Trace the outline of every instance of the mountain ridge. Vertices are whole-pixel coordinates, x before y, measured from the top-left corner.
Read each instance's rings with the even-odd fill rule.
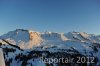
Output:
[[[97,43],[100,44],[100,36],[92,34],[88,34],[84,32],[72,32],[64,33],[50,32],[46,32],[42,33],[30,30],[20,29],[16,29],[16,30],[8,32],[8,33],[1,36],[0,37],[2,39],[4,39],[8,41],[8,42],[18,46],[21,48],[33,48],[33,46],[40,46],[42,44],[47,43],[50,42],[48,43],[53,43],[64,42],[70,40],[70,41],[83,42]]]
[[[47,66],[49,65],[56,66],[54,65],[59,66],[67,66],[69,65],[72,66],[70,65],[74,66],[72,65],[81,66],[79,65],[84,66],[90,66],[92,64],[92,66],[99,66],[100,64],[100,36],[95,35],[91,34],[88,34],[84,32],[72,32],[64,33],[50,32],[46,32],[42,33],[30,30],[18,29],[16,29],[16,30],[8,32],[8,33],[1,36],[0,37],[0,46],[3,50],[4,55],[5,63],[7,66],[41,66],[39,65],[43,66]],[[43,62],[44,63],[40,63],[41,60],[40,57],[49,58],[58,58],[58,59],[62,57],[68,57],[77,59],[77,57],[91,57],[95,58],[93,64],[91,63],[89,63],[89,64],[85,62],[86,63],[81,63],[77,64],[75,59],[74,63],[70,64],[71,63],[65,64],[63,64],[59,62],[57,63],[51,63],[51,64]]]

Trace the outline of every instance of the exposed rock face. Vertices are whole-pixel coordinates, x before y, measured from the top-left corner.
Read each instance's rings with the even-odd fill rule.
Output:
[[[41,33],[34,31],[27,30],[21,29],[17,29],[17,30],[9,32],[8,33],[1,36],[0,37],[0,46],[3,50],[4,51],[3,54],[1,50],[0,49],[1,55],[2,57],[4,52],[5,65],[6,64],[8,66],[56,66],[54,65],[59,66],[100,66],[100,36],[95,35],[91,34],[88,34],[84,32],[75,32],[63,33],[49,32]],[[56,58],[58,59],[62,57],[64,58],[68,57],[69,58],[75,58],[74,64],[68,63],[65,64],[60,62],[56,63],[50,63],[52,64],[46,63],[42,63],[42,65],[39,61],[40,57],[49,58]],[[90,57],[94,57],[94,63],[89,63],[89,64],[86,62],[82,64],[82,63],[76,64],[77,57],[85,57],[83,58]],[[1,64],[0,66],[2,66]],[[91,59],[90,60],[91,62]]]
[[[16,29],[15,31],[11,31],[6,34],[4,34],[4,35],[0,37],[2,39],[4,39],[10,43],[18,46],[23,49],[27,49],[32,48],[35,46],[39,46],[40,45],[42,41],[41,34],[38,33],[40,32],[36,32],[28,30],[20,29]]]
[[[29,35],[30,35],[29,39],[30,37],[28,48],[32,47],[31,48],[33,47],[31,46],[39,46],[43,40],[42,39],[40,34],[36,32],[30,32]]]

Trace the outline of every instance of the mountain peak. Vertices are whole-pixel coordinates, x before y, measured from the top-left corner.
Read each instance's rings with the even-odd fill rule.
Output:
[[[0,37],[1,39],[5,39],[11,43],[15,45],[17,45],[21,47],[22,48],[28,48],[26,47],[31,48],[34,46],[38,46],[41,42],[42,40],[40,35],[39,32],[32,31],[30,30],[20,29],[16,29],[16,30],[8,32],[8,33],[1,36]]]
[[[21,29],[17,29],[14,31],[27,31],[29,30]]]
[[[99,37],[94,35],[88,34],[84,32],[77,32],[73,31],[75,32],[64,33],[50,32],[48,32],[42,33],[30,30],[20,29],[16,29],[16,30],[8,32],[8,33],[1,36],[0,37],[2,39],[4,39],[8,41],[12,44],[16,45],[22,48],[33,48],[35,46],[39,46],[46,43],[46,44],[51,43],[56,43],[56,44],[60,42],[62,43],[62,42],[70,40],[70,41],[83,42],[90,42],[90,43],[94,41],[97,43],[100,43],[100,41]]]
[[[8,62],[10,62],[11,65],[12,66],[16,65],[14,64],[21,66],[23,65],[23,63],[27,62],[27,66],[29,66],[28,64],[36,62],[37,65],[37,62],[36,61],[40,62],[39,61],[34,59],[38,58],[37,59],[41,57],[41,56],[44,57],[48,57],[50,56],[51,58],[58,57],[58,58],[62,56],[63,57],[67,56],[71,58],[72,54],[74,58],[78,56],[76,55],[81,55],[77,57],[80,57],[87,56],[94,57],[98,58],[100,61],[100,37],[95,35],[88,34],[84,32],[76,32],[62,33],[52,32],[48,32],[42,33],[30,30],[18,29],[16,29],[16,30],[8,32],[8,33],[1,36],[0,37],[0,43],[1,47],[5,50],[4,53],[5,53],[4,56]],[[22,64],[21,64],[17,62],[21,62],[18,60],[21,60]],[[11,55],[12,53],[12,57]],[[23,57],[23,61],[22,59]],[[13,61],[11,62],[9,61]],[[98,62],[100,62],[99,60]],[[30,66],[32,66],[31,64]],[[96,66],[98,66],[97,64]],[[29,60],[26,60],[27,59]]]

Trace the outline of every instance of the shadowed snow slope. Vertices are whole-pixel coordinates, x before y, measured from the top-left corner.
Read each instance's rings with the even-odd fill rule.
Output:
[[[100,66],[100,36],[95,35],[91,34],[88,34],[84,32],[76,32],[62,33],[50,32],[46,32],[42,33],[34,31],[21,29],[16,29],[16,30],[8,32],[8,33],[1,36],[0,37],[0,47],[4,50],[4,54],[5,60],[6,65],[11,66],[40,66],[38,65],[44,66],[48,66],[48,64],[38,62],[41,60],[39,59],[42,55],[42,57],[52,57],[50,58],[58,57],[56,58],[65,57],[77,57],[76,55],[80,56],[91,57],[95,57],[95,64],[91,66]],[[86,66],[90,66],[92,64],[83,65],[84,64],[80,65],[77,65],[77,63],[76,63],[75,63],[71,66],[75,66],[75,65],[76,64],[76,66]],[[0,55],[3,56],[2,50],[0,48]],[[1,61],[3,64],[4,58],[2,61],[1,58],[3,58],[2,56],[0,59],[0,63]],[[64,66],[70,66],[66,64],[67,65],[61,65]],[[53,65],[54,66],[55,64],[56,63],[52,63]],[[57,66],[59,66],[60,63],[58,63]],[[1,64],[0,66],[2,66]]]
[[[19,47],[24,49],[25,48],[32,48],[34,46],[38,46],[42,41],[42,40],[39,33],[38,32],[28,31],[30,30],[18,29],[14,30],[16,31],[11,31],[6,34],[4,34],[4,35],[0,37],[2,39],[4,39],[12,44],[19,46]]]
[[[29,30],[19,29],[14,30],[16,31],[11,31],[6,34],[5,34],[1,36],[0,37],[2,39],[4,39],[10,43],[18,46],[23,49],[29,49],[34,47],[39,46],[46,44],[57,44],[61,43],[61,44],[66,42],[67,41],[73,41],[83,43],[83,42],[86,43],[100,43],[100,37],[99,36],[91,35],[93,34],[88,34],[84,32],[76,32],[62,33],[49,32],[41,33]]]

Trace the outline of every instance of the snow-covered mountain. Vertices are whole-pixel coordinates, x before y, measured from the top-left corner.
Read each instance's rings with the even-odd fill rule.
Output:
[[[8,33],[1,36],[0,35],[0,40],[1,48],[3,48],[4,52],[4,54],[6,65],[11,66],[41,66],[39,65],[44,66],[64,66],[68,65],[68,64],[54,63],[48,64],[50,63],[40,63],[39,60],[40,60],[39,57],[54,58],[54,57],[58,58],[63,57],[72,57],[77,58],[74,56],[78,56],[83,57],[81,56],[88,57],[94,57],[95,59],[95,63],[91,64],[93,63],[85,63],[85,66],[90,66],[88,65],[97,66],[95,65],[99,66],[100,64],[100,37],[99,35],[89,34],[88,34],[84,32],[76,32],[62,33],[50,32],[46,32],[42,33],[30,30],[18,29],[16,29],[16,30],[8,32]],[[73,64],[75,65],[70,65],[69,63],[70,66],[74,66],[76,65],[77,66],[76,60]],[[78,64],[78,66],[80,66],[80,64]],[[84,62],[83,65],[84,66]]]
[[[66,43],[68,41],[76,42],[85,43],[98,43],[99,45],[100,41],[100,36],[97,36],[92,34],[88,34],[84,32],[76,32],[62,33],[49,32],[41,33],[29,30],[19,29],[14,30],[16,31],[11,31],[6,34],[5,34],[1,36],[0,35],[0,39],[4,39],[10,43],[14,45],[16,45],[23,49],[29,49],[34,47],[39,46],[46,44],[46,45],[49,44],[54,44],[54,45],[63,43],[64,41]]]
[[[14,30],[16,31],[11,31],[6,34],[4,34],[4,35],[0,37],[1,39],[5,39],[6,40],[12,44],[16,45],[22,48],[32,48],[34,46],[38,46],[42,41],[42,40],[39,33],[38,32],[34,32],[29,30],[19,29]]]

